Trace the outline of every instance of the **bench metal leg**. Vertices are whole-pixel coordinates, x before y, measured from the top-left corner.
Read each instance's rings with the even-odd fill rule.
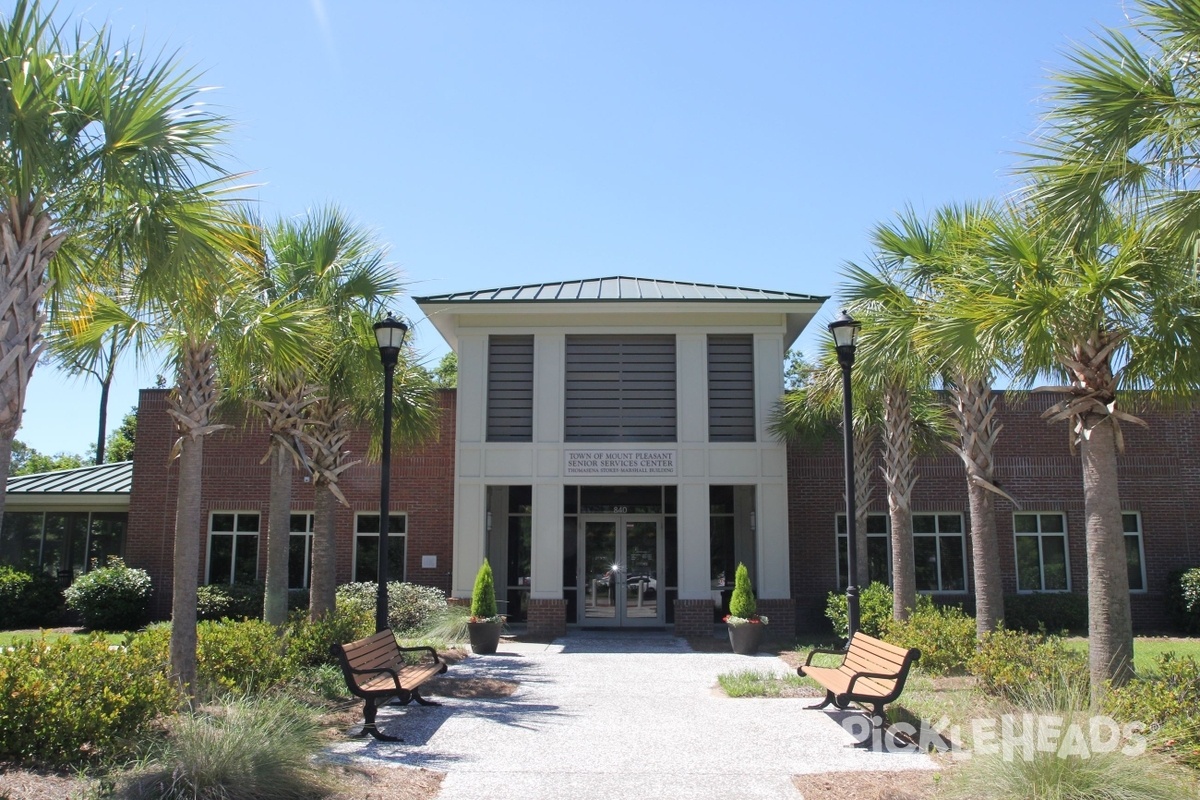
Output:
[[[421,694],[419,688],[412,690],[412,699],[420,705],[423,706],[440,706],[441,703],[424,698]]]
[[[825,699],[821,703],[814,705],[806,706],[806,710],[817,710],[822,709],[830,705],[835,703],[835,698],[833,693],[827,690]]]
[[[363,712],[364,722],[360,727],[348,733],[351,738],[364,738],[369,735],[382,742],[403,742],[401,738],[386,734],[379,730],[376,723],[377,708],[374,700],[365,700]]]

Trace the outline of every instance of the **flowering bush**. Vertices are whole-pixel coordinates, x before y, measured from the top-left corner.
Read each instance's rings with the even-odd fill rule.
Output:
[[[725,616],[723,619],[727,624],[735,626],[746,624],[760,624],[767,625],[770,619],[765,615],[761,615],[755,614],[753,618],[736,617],[731,614]]]
[[[108,566],[94,569],[79,578],[64,592],[67,607],[79,613],[85,627],[91,630],[119,631],[134,630],[144,625],[149,616],[149,608],[152,590],[151,578],[145,570],[127,567],[120,558],[110,558]]]

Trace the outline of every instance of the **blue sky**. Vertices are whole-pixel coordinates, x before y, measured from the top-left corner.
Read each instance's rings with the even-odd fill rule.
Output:
[[[1063,64],[1066,49],[1102,26],[1121,26],[1125,9],[1118,0],[976,0],[972,2],[680,2],[629,0],[534,2],[386,2],[382,0],[100,0],[74,7],[66,0],[59,12],[98,26],[108,19],[118,38],[131,38],[143,53],[176,52],[181,63],[200,68],[208,99],[234,122],[225,164],[253,173],[252,197],[268,220],[334,201],[377,232],[415,295],[618,274],[835,295],[841,265],[866,258],[868,231],[910,204],[922,213],[948,203],[997,197],[1015,188],[1011,168],[1035,127],[1049,70]],[[18,438],[43,452],[84,452],[95,435],[98,387],[41,365],[34,373]],[[109,404],[113,427],[163,367],[149,363],[122,369]],[[397,310],[416,321],[416,346],[434,362],[447,347],[407,300]],[[799,340],[806,350],[824,330],[822,317]]]

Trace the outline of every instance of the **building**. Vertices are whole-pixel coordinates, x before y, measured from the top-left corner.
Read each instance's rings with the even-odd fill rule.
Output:
[[[392,575],[467,597],[484,556],[494,567],[498,595],[511,618],[527,622],[531,631],[558,636],[575,626],[672,627],[682,635],[708,633],[726,607],[737,562],[749,567],[763,613],[784,630],[822,630],[825,596],[845,579],[841,440],[810,450],[786,447],[769,435],[769,420],[783,388],[784,353],[826,299],[802,294],[631,278],[607,278],[416,298],[424,313],[459,356],[459,388],[442,392],[441,436],[419,449],[393,457],[389,551]],[[1039,415],[1054,399],[1039,395],[1000,408],[1005,427],[997,451],[997,479],[1022,506],[998,502],[998,526],[1006,592],[1083,591],[1086,576],[1080,460],[1069,452],[1065,425],[1048,426]],[[1197,454],[1197,411],[1148,415],[1149,428],[1128,430],[1120,471],[1135,624],[1144,629],[1163,626],[1163,594],[1171,571],[1200,564],[1200,458]],[[206,440],[201,582],[262,580],[268,508],[267,432],[251,417]],[[137,442],[125,496],[127,519],[119,552],[152,574],[160,616],[169,613],[177,467],[168,460],[174,435],[163,390],[142,391]],[[971,603],[971,577],[965,476],[957,457],[947,451],[922,455],[913,503],[918,587],[944,600]],[[28,490],[51,479],[39,475],[27,486],[11,480],[0,556],[57,570],[79,561],[58,531],[62,513],[88,514],[88,530],[118,510]],[[350,504],[337,510],[339,580],[375,580],[380,466],[363,461],[344,473],[341,486]],[[293,486],[291,583],[307,586],[313,507],[311,485],[298,473]],[[868,555],[874,577],[888,579],[889,549],[884,488],[879,480],[870,506]],[[30,515],[11,523],[9,514],[44,514],[35,538]],[[365,432],[348,444],[354,454],[366,452]]]

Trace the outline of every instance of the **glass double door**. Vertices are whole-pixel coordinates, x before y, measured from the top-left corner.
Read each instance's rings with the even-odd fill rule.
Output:
[[[633,515],[605,515],[601,516],[583,516],[580,520],[580,566],[584,604],[582,622],[586,625],[619,626],[664,625],[663,558],[663,531],[660,517]]]

